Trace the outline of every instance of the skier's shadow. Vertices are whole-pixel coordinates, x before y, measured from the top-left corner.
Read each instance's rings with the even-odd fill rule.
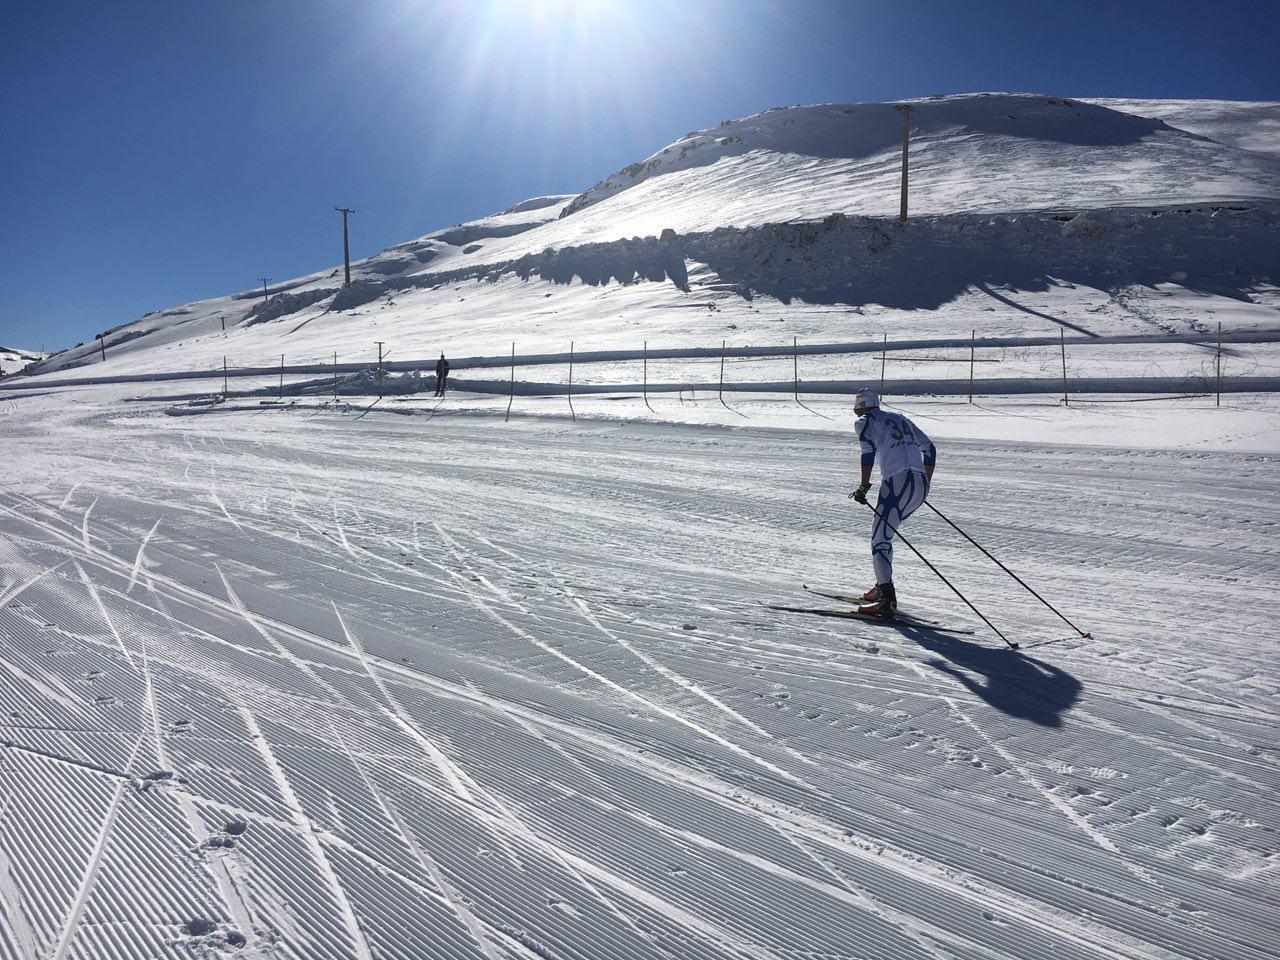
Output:
[[[944,658],[926,661],[927,665],[953,678],[977,696],[1004,713],[1042,725],[1053,727],[1061,726],[1063,713],[1078,701],[1083,685],[1078,679],[1060,668],[1008,648],[999,648],[973,642],[927,629],[894,624],[901,633],[924,648]]]

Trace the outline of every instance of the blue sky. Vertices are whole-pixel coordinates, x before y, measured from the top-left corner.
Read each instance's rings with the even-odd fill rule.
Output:
[[[541,194],[577,192],[689,131],[782,104],[869,101],[978,90],[1020,90],[1079,96],[1280,99],[1280,4],[1273,2],[999,2],[936,0],[643,0],[218,0],[6,1],[0,14],[0,201],[0,344],[53,350],[166,306],[252,287],[260,275],[284,279],[341,262],[341,222],[334,205],[352,206],[352,258]]]

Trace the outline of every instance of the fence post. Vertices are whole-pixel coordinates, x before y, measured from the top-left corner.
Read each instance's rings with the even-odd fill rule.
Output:
[[[572,399],[573,370],[574,354],[574,343],[571,339],[569,364],[568,385],[568,400],[571,412],[571,419],[576,420],[576,413],[573,408]]]
[[[99,340],[101,352],[101,358],[104,363],[105,361],[105,339],[100,333],[97,337],[98,341]]]
[[[1222,373],[1222,326],[1220,320],[1218,323],[1218,332],[1216,362],[1216,395],[1215,406],[1220,408]]]
[[[509,418],[514,396],[514,372],[515,350],[515,342],[512,343],[511,366],[510,385],[509,402],[504,422],[509,422]]]
[[[887,356],[887,331],[885,331],[882,349],[882,361],[879,393],[883,398],[885,375],[885,367]]]
[[[974,370],[976,343],[976,327],[971,334],[971,357],[969,381],[969,403],[973,404],[973,392]]]
[[[798,351],[797,338],[793,336],[793,391],[795,400],[799,405],[798,386]]]
[[[723,399],[724,368],[725,360],[726,341],[722,340],[722,351],[720,361],[720,371],[718,391],[718,397],[722,405],[726,405]]]
[[[227,371],[227,359],[224,354],[224,379],[223,400],[226,401],[228,394]]]
[[[642,357],[643,361],[642,374],[643,378],[642,383],[643,396],[646,407],[652,412],[652,408],[649,402],[647,394],[647,341],[644,342]]]
[[[220,314],[221,325],[222,327],[222,331],[225,337],[226,332],[225,321],[225,314]]]
[[[378,396],[380,400],[383,396],[383,350],[384,342],[377,342],[378,350],[378,367],[377,371],[378,391]]]
[[[281,401],[283,398],[283,381],[285,361],[285,356],[281,355],[281,360],[278,393],[278,397]]]
[[[1067,382],[1067,376],[1065,346],[1065,333],[1064,329],[1060,327],[1060,337],[1062,364],[1063,386],[1064,396],[1063,398],[1064,406],[1069,406],[1069,400]]]

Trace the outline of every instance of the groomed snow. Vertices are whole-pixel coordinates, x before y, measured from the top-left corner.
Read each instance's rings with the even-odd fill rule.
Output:
[[[640,401],[579,400],[578,419],[523,397],[510,424],[482,398],[454,398],[410,418],[369,398],[340,412],[315,407],[177,408],[108,386],[4,397],[0,415],[12,459],[0,490],[0,701],[5,729],[0,755],[0,955],[19,957],[462,957],[1275,958],[1277,650],[1274,460],[1231,438],[1237,433],[1277,435],[1270,401],[1073,408],[908,404],[942,443],[934,501],[1094,637],[1082,640],[932,516],[912,517],[908,534],[1025,652],[1010,652],[901,546],[896,557],[903,602],[976,634],[956,636],[772,612],[763,603],[826,606],[798,585],[865,586],[867,516],[846,497],[856,462],[847,410],[831,400],[780,415],[781,404],[659,403],[649,423]],[[1041,423],[1039,443],[1023,427],[983,430],[988,421]]]

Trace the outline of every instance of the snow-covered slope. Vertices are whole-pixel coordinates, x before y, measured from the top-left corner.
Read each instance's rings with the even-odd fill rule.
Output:
[[[1280,101],[1257,101],[1182,100],[1102,98],[1083,101],[1096,105],[1136,115],[1160,120],[1172,127],[1206,137],[1223,145],[1273,156],[1280,155]]]
[[[1269,148],[1275,104],[1133,102],[1150,116],[1064,98],[1016,94],[978,94],[887,104],[825,105],[773,110],[685,137],[579,195],[535,198],[494,216],[427,234],[355,264],[350,287],[336,267],[275,286],[267,302],[254,289],[153,314],[108,332],[104,374],[221,366],[249,366],[368,355],[378,340],[389,344],[399,359],[447,351],[496,355],[518,340],[523,351],[563,350],[568,340],[597,349],[661,339],[669,345],[710,346],[723,338],[749,343],[802,337],[826,342],[908,331],[913,335],[1016,335],[1049,327],[1096,333],[1203,332],[1217,319],[1252,327],[1276,326],[1274,280],[1280,268],[1280,151]],[[911,106],[911,222],[897,225],[902,106]],[[42,363],[41,372],[102,363],[92,342]]]
[[[40,360],[47,355],[37,352],[0,346],[0,375],[5,375],[15,373]]]
[[[912,209],[917,215],[1215,201],[1280,197],[1280,165],[1148,118],[1071,100],[1048,97],[989,94],[911,101]],[[626,200],[602,209],[572,229],[598,240],[669,228],[682,231],[817,218],[833,212],[891,216],[898,200],[902,122],[898,104],[815,105],[775,110],[686,136],[644,161],[606,178],[567,207],[562,220],[617,196]]]

